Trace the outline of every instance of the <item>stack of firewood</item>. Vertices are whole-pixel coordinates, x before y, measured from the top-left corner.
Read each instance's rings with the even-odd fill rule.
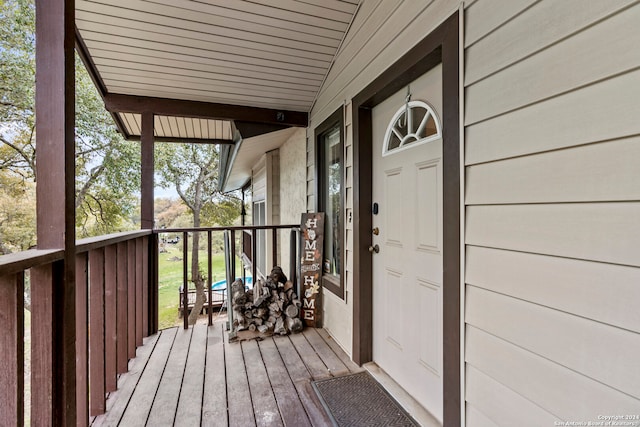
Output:
[[[280,267],[276,266],[265,281],[257,280],[252,289],[246,291],[244,284],[241,279],[236,280],[231,286],[231,298],[233,313],[233,326],[236,331],[246,330],[285,335],[289,333],[297,333],[302,331],[303,323],[299,317],[301,302],[298,296],[294,291],[294,286],[292,282],[287,280]]]

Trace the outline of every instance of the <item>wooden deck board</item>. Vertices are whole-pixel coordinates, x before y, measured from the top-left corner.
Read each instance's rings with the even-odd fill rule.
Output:
[[[351,373],[356,373],[364,371],[364,369],[353,362],[340,346],[329,334],[326,329],[320,328],[314,330],[320,335],[330,348],[332,348],[334,352],[340,359]]]
[[[138,349],[138,356],[130,365],[131,371],[118,380],[119,390],[111,394],[107,403],[108,413],[93,420],[95,426],[176,426],[189,425],[220,426],[330,426],[331,422],[310,384],[313,380],[360,371],[324,330],[307,330],[303,333],[286,337],[270,337],[263,340],[229,344],[223,321],[210,326],[198,325],[186,331],[180,328],[167,329],[145,340],[145,345]]]
[[[202,406],[202,426],[211,426],[228,427],[227,402],[225,362],[223,335],[223,325],[218,323],[208,327],[206,355],[206,361],[204,391]]]
[[[181,391],[181,385],[189,351],[189,345],[192,337],[193,329],[177,329],[176,334],[171,351],[152,405],[147,424],[153,426],[173,422]]]
[[[250,394],[249,384],[247,378],[244,359],[240,345],[234,343],[225,345],[225,363],[227,378],[227,402],[229,422],[229,426],[256,426]],[[225,342],[228,342],[228,336],[225,332]]]
[[[203,396],[203,389],[205,374],[205,367],[207,335],[207,326],[203,324],[193,326],[193,334],[183,380],[175,420],[175,425],[193,426],[197,426],[201,424],[201,412]]]
[[[258,344],[255,340],[240,343],[230,344],[232,346],[242,346],[248,380],[250,388],[255,418],[257,426],[261,427],[276,426],[283,426],[282,421],[271,385],[266,369],[265,364],[269,361],[263,361],[261,353],[259,349]]]
[[[137,350],[136,358],[129,362],[129,371],[120,377],[118,383],[118,390],[110,395],[110,399],[107,403],[107,412],[103,415],[96,418],[92,424],[92,426],[108,427],[117,426],[131,398],[154,349],[158,342],[160,336],[165,334],[165,330],[146,339],[150,340]]]
[[[302,333],[327,367],[327,369],[332,376],[339,376],[351,373],[345,365],[319,334],[317,332],[315,328],[308,328]]]
[[[260,342],[259,345],[277,404],[281,414],[284,425],[289,426],[301,426],[299,427],[311,426],[308,416],[299,398],[298,393],[289,375],[276,346],[272,339]]]
[[[155,395],[161,380],[176,334],[176,329],[163,331],[138,382],[135,390],[119,424],[128,427],[144,426],[151,409]]]
[[[313,380],[325,379],[331,377],[331,374],[326,365],[321,359],[303,334],[298,334],[290,336],[291,341],[299,354],[304,356],[303,361],[307,368]]]
[[[308,415],[312,425],[317,426],[332,425],[328,417],[311,386],[312,375],[303,359],[311,358],[316,365],[317,354],[302,353],[303,358],[301,358],[292,342],[292,337],[299,337],[306,342],[305,337],[299,334],[291,337],[279,337],[272,339],[276,345],[298,394],[300,400]]]

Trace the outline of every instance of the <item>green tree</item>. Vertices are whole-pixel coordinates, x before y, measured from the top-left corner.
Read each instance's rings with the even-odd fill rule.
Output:
[[[139,181],[139,161],[140,157],[138,144],[126,141],[118,134],[111,117],[105,110],[101,100],[81,61],[76,56],[76,185],[77,231],[79,237],[102,234],[134,227],[130,219],[137,202],[135,195]],[[15,177],[32,182],[36,180],[35,156],[36,146],[34,102],[35,80],[35,8],[33,0],[0,0],[0,171],[8,177]],[[35,236],[35,220],[31,229]],[[12,227],[11,221],[3,227]],[[17,207],[19,203],[15,201],[12,206]]]
[[[156,169],[163,179],[165,189],[171,184],[193,215],[193,227],[220,225],[229,225],[239,216],[241,202],[235,194],[223,194],[217,190],[217,184],[219,164],[219,153],[216,145],[204,144],[157,144],[155,152]],[[191,280],[194,284],[196,289],[196,301],[189,317],[189,323],[194,324],[204,304],[204,278],[199,269],[199,233],[193,233],[191,244]]]

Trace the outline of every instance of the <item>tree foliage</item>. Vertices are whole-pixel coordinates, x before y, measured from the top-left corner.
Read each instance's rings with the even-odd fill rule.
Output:
[[[236,194],[223,194],[217,190],[217,184],[219,165],[219,154],[216,146],[208,144],[157,144],[155,152],[156,168],[165,186],[173,185],[182,200],[193,214],[193,227],[220,225],[229,225],[239,217],[241,202]],[[191,242],[191,280],[196,288],[196,302],[189,318],[189,323],[194,324],[204,304],[204,278],[199,269],[199,233],[194,233]]]
[[[132,216],[137,203],[136,191],[139,185],[140,153],[138,144],[126,141],[118,134],[112,118],[105,110],[99,95],[80,60],[76,57],[76,183],[77,233],[79,237],[101,234],[133,228]],[[37,180],[35,162],[37,139],[35,129],[35,8],[33,0],[0,0],[0,178],[3,182],[22,183],[21,191],[3,191],[1,196],[15,212],[3,218],[2,229],[18,227],[16,222],[20,217],[20,229],[26,226],[27,219],[31,218],[30,233],[35,236],[35,204],[31,197],[33,182]],[[16,245],[2,244],[6,238],[4,229],[0,246],[11,247]],[[16,212],[20,209],[31,209],[33,212]]]

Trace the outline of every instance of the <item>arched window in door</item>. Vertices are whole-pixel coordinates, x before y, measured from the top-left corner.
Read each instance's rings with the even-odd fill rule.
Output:
[[[427,103],[423,101],[410,101],[398,109],[388,125],[383,145],[383,150],[382,155],[386,156],[420,144],[426,143],[442,137],[440,121],[434,109]]]

